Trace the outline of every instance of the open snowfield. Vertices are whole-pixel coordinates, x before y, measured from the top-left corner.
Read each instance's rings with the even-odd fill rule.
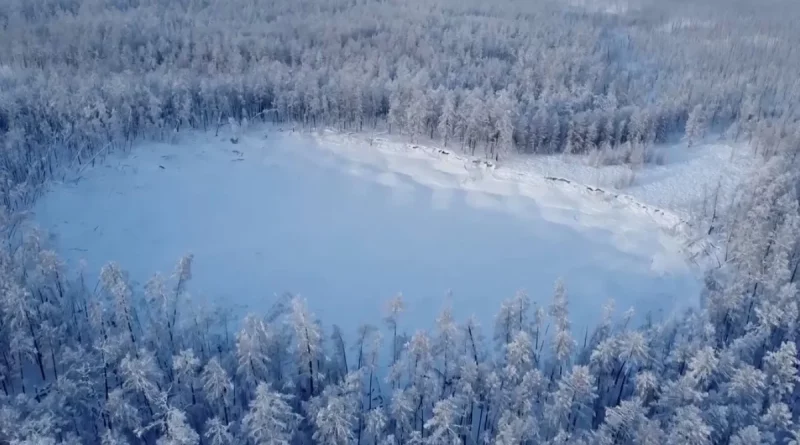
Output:
[[[407,302],[406,328],[429,327],[450,290],[457,317],[476,315],[483,324],[490,324],[500,301],[523,289],[539,304],[549,304],[555,280],[564,277],[571,300],[572,317],[579,326],[595,323],[606,300],[614,298],[619,312],[633,306],[638,313],[667,311],[694,304],[700,288],[698,269],[685,260],[680,216],[635,201],[531,174],[521,177],[452,154],[432,156],[429,150],[360,144],[344,135],[325,133],[315,136],[263,131],[251,133],[235,145],[222,136],[193,135],[179,144],[143,144],[127,155],[114,155],[72,180],[53,184],[34,209],[37,222],[51,233],[58,249],[76,269],[85,260],[87,278],[95,280],[103,263],[117,260],[140,286],[157,270],[168,274],[183,253],[195,254],[192,295],[231,305],[265,311],[285,290],[305,295],[312,310],[328,323],[337,323],[351,333],[359,323],[378,322],[388,298],[401,291]]]

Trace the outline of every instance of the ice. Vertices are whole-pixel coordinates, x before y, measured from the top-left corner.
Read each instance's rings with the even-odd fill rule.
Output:
[[[130,155],[115,154],[96,167],[83,170],[80,177],[53,184],[34,209],[36,222],[53,234],[53,242],[75,271],[85,259],[87,280],[95,280],[103,263],[118,261],[140,287],[155,272],[169,273],[180,256],[194,253],[194,277],[190,287],[193,298],[207,299],[242,310],[264,311],[286,290],[307,297],[311,310],[328,325],[336,323],[352,334],[360,323],[380,323],[388,298],[402,291],[409,309],[402,324],[409,329],[430,327],[449,290],[457,317],[475,316],[485,325],[490,325],[501,300],[525,289],[538,304],[549,305],[555,280],[564,277],[571,302],[572,317],[579,327],[595,324],[607,299],[614,298],[621,312],[633,305],[638,313],[670,311],[697,303],[700,272],[686,261],[681,236],[666,230],[675,220],[568,185],[542,179],[517,180],[499,174],[495,168],[455,160],[455,153],[433,157],[420,149],[381,150],[326,133],[315,138],[305,135],[260,131],[244,137],[235,146],[226,139],[198,133],[176,144],[151,143],[135,146]]]

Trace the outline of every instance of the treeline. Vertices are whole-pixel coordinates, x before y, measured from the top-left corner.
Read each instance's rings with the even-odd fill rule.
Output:
[[[798,264],[800,260],[800,213],[798,209],[798,158],[796,150],[775,156],[752,181],[718,229],[724,265],[708,273],[701,308],[680,316],[632,326],[632,310],[618,316],[610,303],[596,328],[574,332],[570,323],[568,291],[559,281],[551,297],[518,294],[501,304],[493,326],[481,326],[473,319],[457,321],[445,306],[432,329],[406,333],[402,297],[390,299],[383,320],[372,320],[356,329],[324,325],[301,299],[288,294],[266,311],[239,319],[223,308],[211,308],[189,298],[192,256],[181,259],[171,276],[156,275],[141,288],[133,287],[118,264],[104,266],[98,284],[71,277],[55,254],[44,247],[37,232],[5,224],[0,259],[0,443],[19,444],[328,444],[654,444],[662,445],[753,444],[796,445],[800,439]]]
[[[599,162],[647,162],[649,145],[683,134],[690,145],[711,129],[765,141],[764,150],[774,150],[779,141],[796,140],[796,103],[800,103],[795,73],[800,71],[795,3],[774,0],[746,15],[726,2],[683,3],[633,2],[625,15],[557,3],[508,0],[501,7],[478,1],[281,0],[10,0],[0,3],[0,136],[4,152],[0,162],[3,204],[29,201],[29,190],[61,167],[88,162],[109,146],[124,146],[137,139],[167,139],[184,128],[215,129],[226,122],[259,119],[356,130],[382,125],[413,138],[428,137],[497,159],[512,150],[530,153],[595,153]]]

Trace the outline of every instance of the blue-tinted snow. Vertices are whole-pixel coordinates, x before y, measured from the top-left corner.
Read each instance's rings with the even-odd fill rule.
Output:
[[[156,270],[169,274],[180,256],[191,251],[195,256],[192,296],[265,311],[282,291],[292,291],[306,297],[313,312],[328,326],[337,323],[351,333],[364,321],[379,324],[388,298],[401,291],[408,305],[403,325],[407,330],[431,326],[448,290],[452,290],[452,304],[458,318],[474,315],[489,329],[500,301],[523,289],[539,304],[549,304],[555,279],[565,278],[573,319],[579,327],[597,322],[606,299],[614,298],[619,312],[633,305],[639,314],[693,304],[699,291],[697,273],[680,259],[672,258],[668,267],[653,267],[654,258],[677,255],[663,250],[663,235],[657,227],[629,227],[623,235],[611,228],[561,224],[541,217],[540,204],[523,196],[511,197],[423,186],[403,175],[364,164],[354,164],[328,150],[319,149],[312,139],[272,133],[267,139],[255,136],[236,144],[208,137],[177,145],[151,144],[135,147],[131,155],[114,155],[100,166],[83,171],[79,180],[55,184],[34,208],[37,222],[52,233],[57,247],[74,268],[85,259],[89,278],[95,280],[101,266],[111,260],[119,262],[141,286]],[[620,241],[628,238],[633,246],[620,249]]]

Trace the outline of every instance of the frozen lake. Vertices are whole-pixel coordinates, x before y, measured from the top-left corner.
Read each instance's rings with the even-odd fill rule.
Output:
[[[301,294],[327,327],[335,323],[352,333],[360,322],[380,324],[387,298],[402,291],[408,306],[403,326],[410,329],[430,327],[449,289],[459,319],[475,314],[488,330],[501,301],[524,289],[539,304],[549,305],[555,280],[565,278],[573,320],[580,325],[595,323],[606,300],[614,297],[618,313],[633,305],[639,314],[694,304],[700,287],[696,274],[674,250],[665,249],[664,235],[658,229],[644,225],[624,228],[558,223],[542,217],[542,205],[531,199],[425,186],[403,175],[355,162],[322,148],[311,138],[271,133],[267,140],[256,134],[236,145],[200,134],[195,141],[178,145],[152,144],[137,146],[129,156],[115,155],[97,167],[86,169],[79,180],[56,184],[35,206],[35,220],[52,234],[60,253],[75,267],[84,259],[93,280],[103,263],[118,261],[140,285],[156,271],[171,272],[177,259],[187,252],[195,255],[191,295],[265,311],[284,290]]]

